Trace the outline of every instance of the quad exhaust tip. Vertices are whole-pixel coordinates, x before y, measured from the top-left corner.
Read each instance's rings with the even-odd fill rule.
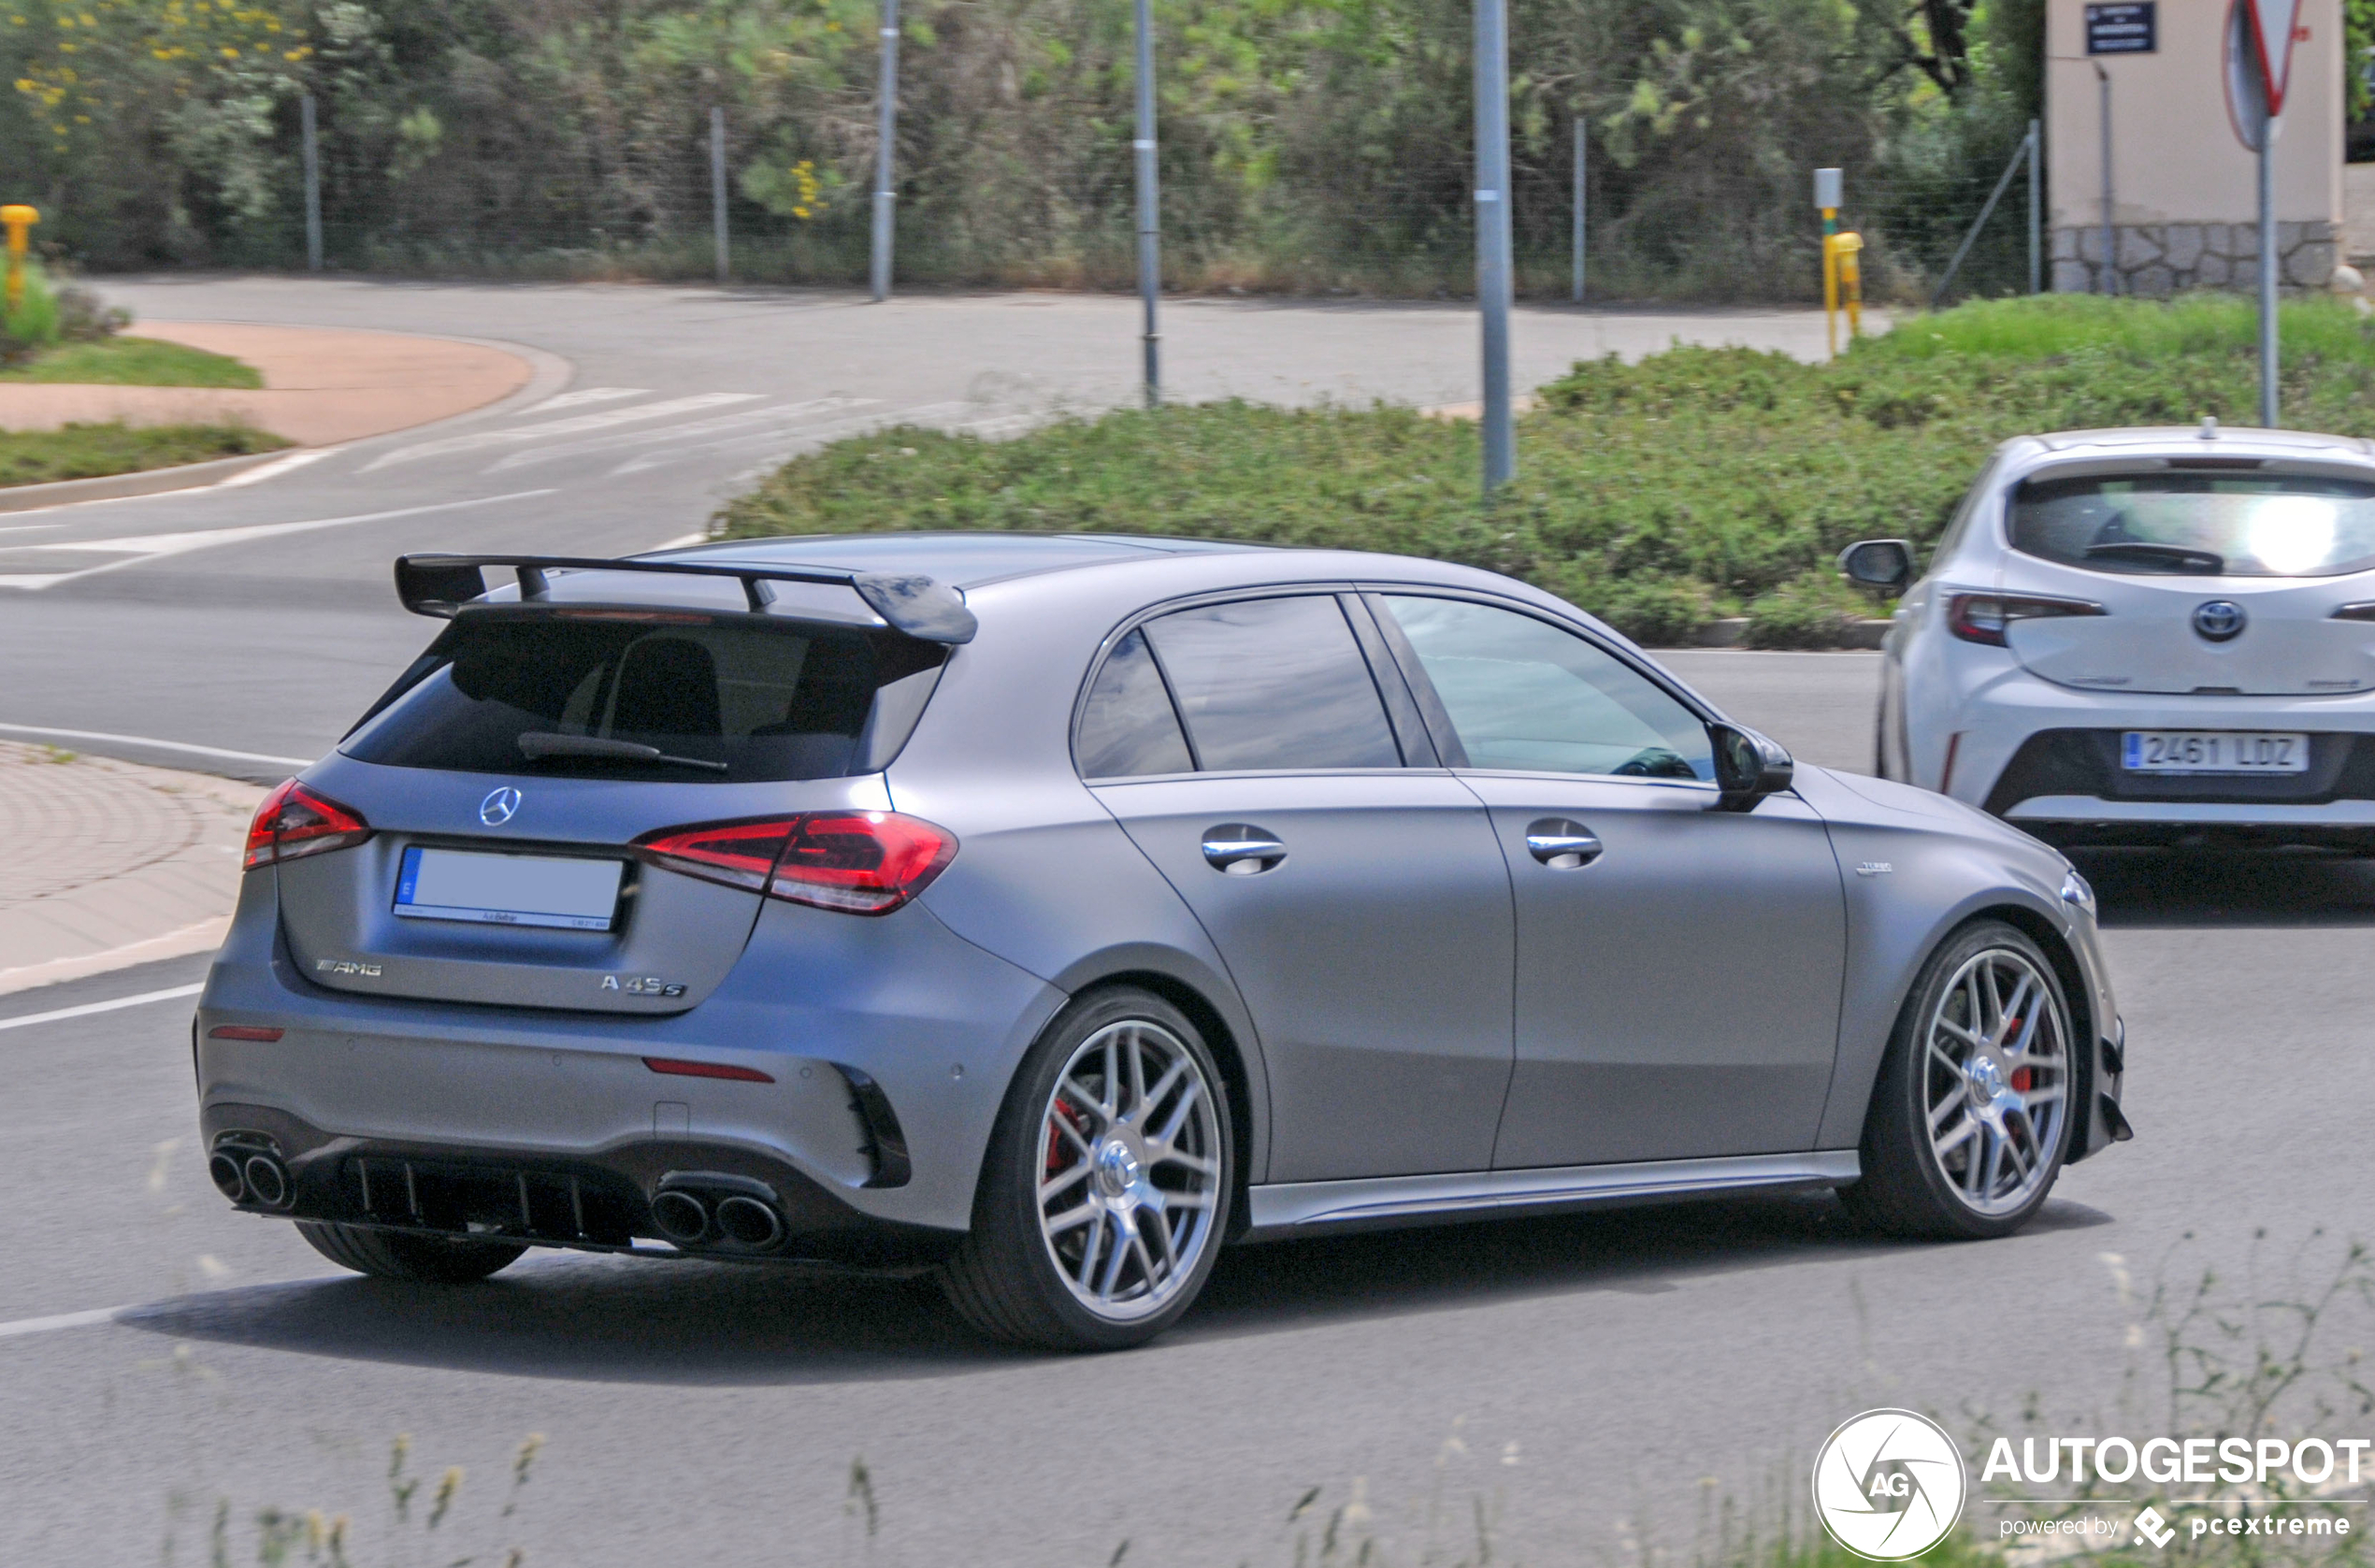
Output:
[[[756,1178],[715,1172],[671,1172],[664,1175],[649,1204],[654,1226],[666,1239],[683,1247],[701,1244],[739,1252],[763,1252],[774,1249],[784,1240],[788,1230],[774,1189]]]
[[[651,1201],[653,1221],[669,1240],[681,1244],[698,1243],[709,1232],[709,1211],[702,1200],[690,1192],[671,1189],[660,1192]]]
[[[235,1142],[219,1146],[208,1158],[209,1178],[228,1201],[279,1211],[288,1206],[294,1195],[294,1185],[286,1167],[275,1153],[255,1148],[253,1144]]]
[[[741,1246],[756,1249],[770,1248],[784,1237],[784,1225],[773,1207],[754,1198],[738,1194],[725,1198],[718,1205],[715,1217],[718,1229],[727,1239]]]

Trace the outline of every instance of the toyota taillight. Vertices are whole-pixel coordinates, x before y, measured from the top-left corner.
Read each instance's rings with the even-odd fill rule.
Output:
[[[2006,646],[2009,625],[2018,620],[2076,616],[2101,616],[2107,612],[2104,606],[2094,601],[2041,596],[1973,593],[1956,593],[1949,598],[1947,621],[1954,637],[1969,642],[1999,647]]]
[[[273,790],[260,806],[249,830],[243,867],[252,869],[359,844],[369,839],[373,830],[356,812],[315,793],[293,778]]]
[[[899,813],[834,811],[801,813],[784,817],[666,829],[639,838],[634,848],[646,862],[666,870],[757,892],[787,901],[857,914],[885,914],[914,899],[954,858],[957,842],[946,829]]]

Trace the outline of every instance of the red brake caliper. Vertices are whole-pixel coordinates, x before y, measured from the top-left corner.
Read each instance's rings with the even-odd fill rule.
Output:
[[[2031,1070],[2025,1066],[2017,1070],[2010,1077],[2009,1086],[2015,1092],[2027,1093],[2031,1086]],[[2005,1032],[2008,1039],[2017,1036],[2022,1023],[2022,1018],[2014,1017],[2008,1021]]]
[[[1050,1176],[1060,1172],[1068,1163],[1064,1157],[1063,1143],[1059,1131],[1052,1123],[1048,1128],[1044,1174]],[[1087,1133],[1084,1115],[1061,1096],[1055,1100],[1054,1110],[1086,1141]]]

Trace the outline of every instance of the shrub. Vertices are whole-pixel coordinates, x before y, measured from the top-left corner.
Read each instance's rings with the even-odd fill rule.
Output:
[[[792,460],[718,513],[724,537],[949,527],[1175,534],[1427,555],[1500,570],[1543,585],[1647,640],[1677,642],[1729,606],[1749,605],[1757,638],[1812,639],[1863,603],[1830,596],[1835,553],[1863,537],[1933,539],[1994,445],[2021,433],[2121,425],[2251,422],[2257,407],[2253,307],[2225,295],[2155,302],[2044,295],[1912,316],[1828,364],[1804,365],[1777,352],[1677,346],[1628,366],[1612,357],[1581,364],[1540,390],[1537,408],[1520,422],[1519,478],[1490,505],[1480,498],[1475,431],[1394,408],[1287,410],[1233,402],[1066,419],[998,443],[910,428],[857,437]],[[2375,436],[2375,331],[2340,302],[2310,298],[2283,307],[2283,405],[2290,426]]]

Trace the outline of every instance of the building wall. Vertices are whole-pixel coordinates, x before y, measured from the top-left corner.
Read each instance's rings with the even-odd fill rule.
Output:
[[[2256,157],[2238,141],[2225,106],[2224,50],[2229,0],[2158,0],[2156,53],[2087,57],[2084,52],[2083,0],[2049,0],[2047,23],[2046,135],[2053,289],[2066,291],[2102,290],[2104,259],[2099,65],[2111,81],[2113,270],[2119,292],[2155,295],[2201,286],[2253,287],[2257,274]],[[2343,222],[2343,54],[2339,0],[2303,0],[2284,116],[2275,152],[2276,203],[2283,281],[2295,287],[2323,288],[2338,262]]]

